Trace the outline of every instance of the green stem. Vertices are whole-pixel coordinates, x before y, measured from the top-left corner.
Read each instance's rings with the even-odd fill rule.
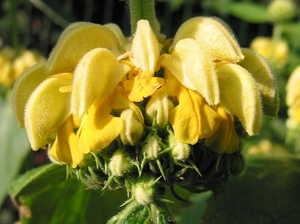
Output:
[[[136,30],[137,24],[138,21],[142,19],[148,20],[153,30],[154,30],[155,18],[156,18],[155,13],[155,0],[128,0],[129,6],[130,17],[131,29],[131,33],[134,34]]]
[[[19,52],[19,48],[18,33],[18,25],[17,21],[16,6],[16,2],[15,0],[11,0],[10,3],[10,18],[11,26],[12,34],[11,32],[12,40],[12,45],[15,51],[15,55],[17,56]]]
[[[274,24],[272,38],[273,44],[277,43],[280,39],[281,41],[282,33],[282,24],[280,23],[276,23],[278,24]]]

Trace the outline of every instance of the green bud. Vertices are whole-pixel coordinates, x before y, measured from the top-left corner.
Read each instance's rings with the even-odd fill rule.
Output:
[[[148,103],[147,102],[146,110],[147,118],[153,122],[154,118],[158,126],[164,126],[169,123],[168,122],[169,114],[170,110],[174,108],[173,102],[169,100],[166,94],[162,91],[157,90],[151,97]]]
[[[158,157],[158,155],[161,150],[160,143],[161,143],[161,139],[157,136],[149,135],[146,140],[146,143],[144,147],[143,146],[143,151],[146,155],[148,159],[153,160],[157,159]]]
[[[297,7],[295,4],[293,0],[274,0],[268,5],[268,9],[267,9],[270,15],[273,22],[283,22],[292,19],[296,14]]]
[[[130,171],[132,167],[131,160],[130,156],[123,150],[121,149],[119,149],[113,154],[108,166],[109,169],[112,174],[112,175],[120,177],[123,176]]]
[[[176,160],[185,160],[189,157],[191,150],[191,149],[190,145],[177,140],[174,135],[170,135],[169,140],[169,142],[171,150],[172,157]]]
[[[136,183],[132,185],[132,194],[134,198],[138,203],[139,204],[143,205],[147,205],[151,204],[154,200],[155,192],[155,185],[157,181],[152,178],[147,176],[148,177],[141,177]]]
[[[143,124],[140,122],[136,114],[133,110],[129,108],[130,109],[126,109],[121,113],[121,117],[124,121],[124,125],[120,135],[122,143],[125,145],[133,145],[141,138],[143,134],[144,128]]]

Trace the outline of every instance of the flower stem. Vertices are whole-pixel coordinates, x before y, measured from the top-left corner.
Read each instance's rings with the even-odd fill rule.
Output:
[[[10,17],[11,33],[12,45],[15,51],[15,55],[17,56],[19,52],[19,48],[18,33],[18,27],[16,11],[16,2],[15,0],[11,0],[10,3]]]
[[[142,19],[148,20],[152,28],[153,29],[154,29],[155,17],[156,19],[155,12],[155,0],[128,0],[130,16],[131,29],[131,33],[134,34],[137,26],[137,22]]]

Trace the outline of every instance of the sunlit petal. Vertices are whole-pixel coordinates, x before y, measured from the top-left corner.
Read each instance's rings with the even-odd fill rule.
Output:
[[[266,60],[260,55],[254,51],[249,49],[242,49],[243,55],[244,53],[245,58],[241,61],[238,64],[250,72],[254,78],[256,82],[261,95],[262,104],[264,113],[267,115],[276,117],[279,107],[279,103],[278,92],[276,86],[276,81],[268,64]]]
[[[151,28],[150,23],[146,20],[139,20],[137,24],[137,28],[133,39],[132,45],[133,63],[136,67],[149,74],[153,74],[159,57],[160,51],[160,46],[158,40],[157,40],[155,35]]]
[[[84,56],[80,61],[74,73],[74,78],[72,92],[72,111],[75,117],[82,117],[95,100],[104,98],[113,92],[118,83],[121,79],[130,69],[128,65],[119,63],[113,53],[106,49],[98,48],[91,51]]]
[[[52,75],[61,72],[69,72],[74,70],[77,64],[82,57],[88,52],[93,49],[98,48],[106,48],[112,50],[119,50],[119,43],[118,39],[111,30],[106,27],[96,24],[85,22],[78,22],[72,24],[67,27],[61,35],[55,47],[52,51],[48,59],[47,68],[47,72]]]
[[[35,65],[24,71],[19,77],[14,85],[13,92],[13,97],[14,101],[13,106],[14,111],[17,117],[18,122],[21,127],[24,127],[24,116],[25,106],[30,96],[40,83],[41,83],[49,76],[45,73],[45,69],[46,63],[43,62]]]
[[[190,89],[195,90],[201,94],[210,105],[219,103],[219,93],[218,80],[212,59],[209,54],[206,46],[198,43],[195,40],[187,38],[179,41],[175,46],[175,47],[171,55],[172,56],[166,55],[161,59],[161,65],[166,68],[185,86]]]
[[[216,18],[211,17],[196,17],[188,20],[180,26],[175,35],[174,39],[173,44],[170,49],[171,51],[180,39],[190,38],[194,39],[198,42],[208,46],[212,59],[218,61],[224,61],[237,62],[243,58],[243,55],[240,49],[239,45],[235,39],[233,34],[229,27],[220,20]]]
[[[226,111],[233,115],[238,117],[246,131],[250,135],[258,134],[261,125],[262,111],[261,103],[260,98],[260,94],[254,79],[250,73],[245,69],[238,65],[234,64],[226,64],[218,67],[218,71],[220,90],[221,104]]]
[[[40,84],[35,90],[30,97],[26,105],[25,112],[25,125],[28,136],[33,150],[37,150],[42,147],[46,144],[46,140],[51,132],[65,121],[70,114],[70,92],[62,92],[58,90],[62,87],[71,85],[72,81],[72,73],[63,73],[56,76],[52,76]]]

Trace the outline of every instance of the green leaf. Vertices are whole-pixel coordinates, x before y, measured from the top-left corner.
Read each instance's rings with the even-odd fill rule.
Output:
[[[129,204],[118,214],[110,219],[107,224],[129,224],[133,223],[138,224],[168,224],[173,222],[173,218],[170,215],[167,208],[166,207],[163,203],[153,203],[149,205],[142,205],[138,204],[135,200]]]
[[[228,13],[244,21],[252,23],[265,23],[270,21],[268,12],[266,6],[265,6],[258,4],[247,2],[235,2],[230,4]]]
[[[11,101],[8,99],[2,99],[0,102],[0,165],[0,175],[1,179],[0,190],[0,208],[8,191],[9,185],[18,173],[21,167],[23,161],[30,151],[30,145],[28,140],[27,135],[24,129],[19,128],[11,107]]]
[[[293,23],[286,23],[282,24],[282,31],[287,38],[292,42],[296,43],[299,46],[300,27],[300,22],[297,22]]]
[[[295,155],[283,155],[260,155],[246,157],[248,165],[245,174],[240,177],[230,178],[225,191],[214,195],[208,200],[207,207],[202,218],[202,223],[209,224],[219,224],[228,223],[233,224],[278,223],[295,223],[296,220],[300,220],[300,210],[299,206],[300,190],[300,157]]]
[[[13,182],[10,189],[10,193],[16,202],[18,204],[22,219],[22,224],[46,223],[53,224],[61,223],[68,224],[78,223],[83,224],[95,223],[95,219],[97,223],[105,223],[108,219],[119,211],[119,206],[126,200],[126,193],[123,191],[115,191],[111,192],[107,191],[102,192],[94,190],[87,190],[85,185],[75,179],[66,179],[66,171],[65,166],[61,166],[54,164],[48,164],[30,171],[23,175]]]

